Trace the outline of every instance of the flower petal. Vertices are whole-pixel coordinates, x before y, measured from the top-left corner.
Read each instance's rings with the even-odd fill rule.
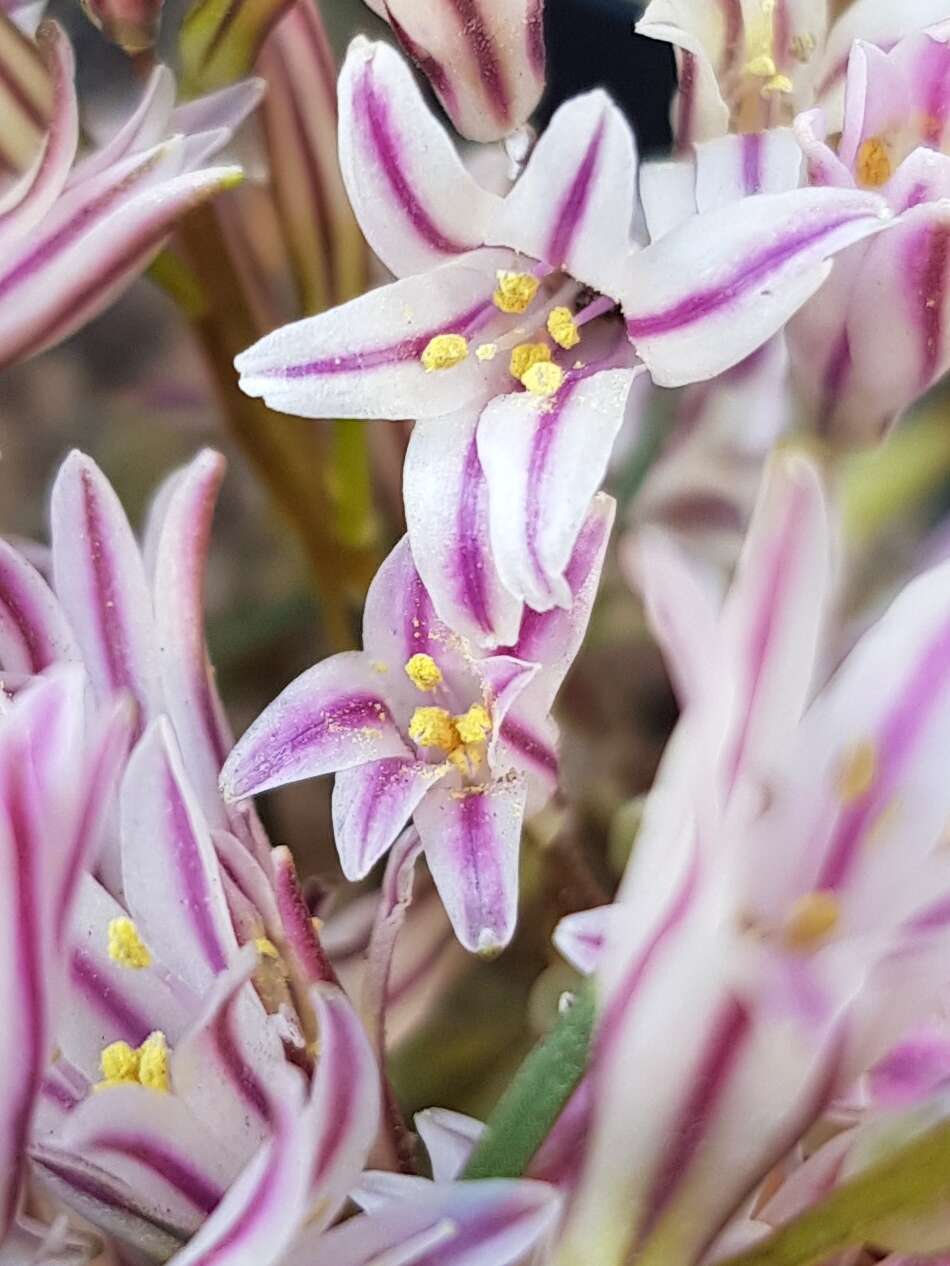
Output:
[[[630,389],[638,370],[619,369],[569,374],[562,388],[550,400],[540,400],[529,391],[495,399],[483,412],[478,429],[478,453],[488,484],[492,547],[499,573],[507,589],[539,612],[558,606],[569,609],[573,597],[565,574],[592,498],[604,478],[615,437],[623,423]]]
[[[274,787],[388,757],[412,755],[395,722],[382,687],[384,681],[363,652],[347,652],[322,661],[301,675],[275,699],[239,740],[222,770],[221,789],[227,801],[239,800]]]
[[[523,608],[522,602],[504,586],[495,564],[489,536],[488,489],[477,446],[478,414],[468,411],[415,424],[406,456],[404,472],[404,499],[410,541],[415,543],[414,553],[424,585],[446,625],[476,643],[490,646],[515,641]]]
[[[485,362],[473,355],[451,368],[426,371],[420,358],[433,337],[449,332],[468,338],[485,332],[486,338],[501,316],[492,301],[497,270],[513,268],[514,258],[509,251],[480,249],[419,277],[410,277],[366,294],[325,314],[295,322],[268,335],[235,358],[242,389],[251,396],[263,398],[272,408],[306,417],[390,418],[432,417],[467,404],[483,404],[509,376],[504,356]]]
[[[698,212],[702,213],[735,203],[749,196],[762,193],[784,193],[798,188],[801,180],[802,152],[794,132],[788,128],[777,128],[770,131],[726,136],[696,146],[696,199]]]
[[[694,157],[688,152],[682,159],[665,161],[648,161],[641,165],[639,173],[639,195],[650,240],[655,242],[696,214],[696,170]]]
[[[445,776],[446,768],[398,757],[370,762],[336,773],[332,799],[334,835],[344,875],[352,882],[363,879],[390,847],[428,790]]]
[[[496,956],[511,940],[517,919],[518,858],[525,801],[524,779],[514,775],[480,789],[456,790],[436,788],[417,807],[414,817],[426,851],[427,863],[457,937],[466,949],[488,957]]]
[[[85,180],[100,174],[137,151],[149,149],[158,143],[167,132],[176,133],[185,129],[167,127],[174,105],[176,88],[174,75],[166,66],[154,67],[135,108],[106,141],[74,165],[66,187],[73,188]]]
[[[485,1128],[482,1122],[458,1112],[439,1108],[430,1108],[415,1114],[414,1125],[428,1155],[435,1183],[445,1183],[457,1178],[466,1164],[471,1152],[483,1133]]]
[[[729,128],[729,110],[722,97],[717,72],[725,60],[738,54],[741,37],[736,5],[711,4],[701,0],[651,0],[636,27],[638,34],[672,44],[678,51],[679,86],[674,111],[674,136],[681,147],[725,134]]]
[[[16,173],[30,169],[42,144],[53,110],[54,91],[49,71],[35,42],[26,35],[5,11],[0,11],[0,116],[4,121],[3,137],[0,141],[0,171]]]
[[[0,541],[0,663],[5,671],[33,675],[58,662],[79,660],[80,654],[66,617],[57,599],[39,572],[15,549],[5,541]]]
[[[605,941],[608,922],[618,907],[612,904],[568,915],[560,920],[553,935],[553,944],[569,963],[584,975],[590,975],[597,967]]]
[[[372,249],[397,277],[420,272],[483,245],[490,218],[500,204],[498,197],[482,189],[467,171],[446,131],[432,116],[406,64],[389,46],[359,38],[352,42],[340,78],[340,156],[346,188],[362,228]]]
[[[670,387],[711,377],[739,363],[778,330],[828,276],[833,254],[885,227],[889,214],[882,200],[869,194],[833,189],[801,189],[790,193],[757,195],[691,220],[635,256],[626,274],[626,292],[622,297],[629,335],[656,382]]]

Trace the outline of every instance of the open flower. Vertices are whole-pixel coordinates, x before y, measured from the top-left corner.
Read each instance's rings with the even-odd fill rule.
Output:
[[[947,0],[904,0],[898,5],[885,0],[856,0],[830,25],[827,0],[651,0],[637,26],[638,33],[671,43],[676,49],[680,84],[673,107],[674,133],[681,146],[733,132],[755,132],[790,123],[796,113],[818,102],[828,111],[830,132],[840,126],[842,86],[852,42],[861,38],[888,50],[905,35],[950,18]]]
[[[515,643],[494,654],[481,653],[437,617],[404,537],[381,567],[366,598],[362,651],[341,654],[317,664],[292,683],[245,733],[224,765],[220,786],[229,802],[299,779],[336,771],[333,799],[334,831],[344,873],[353,880],[367,874],[412,816],[425,848],[427,863],[458,936],[467,949],[494,955],[510,941],[516,921],[519,847],[523,815],[540,807],[556,785],[557,757],[550,705],[584,635],[613,515],[613,502],[601,496],[588,515],[568,570],[573,605],[542,615],[526,615]]]
[[[711,377],[744,359],[781,326],[824,279],[830,255],[881,227],[884,205],[875,195],[856,191],[796,190],[695,216],[643,250],[633,236],[637,172],[636,146],[624,118],[603,92],[593,92],[562,105],[504,200],[480,187],[462,164],[444,130],[427,111],[408,68],[391,49],[358,39],[351,48],[340,81],[341,161],[350,198],[370,245],[401,279],[328,313],[278,329],[236,359],[243,389],[276,408],[310,417],[412,417],[426,422],[425,459],[413,467],[429,488],[407,487],[407,502],[435,505],[464,471],[481,488],[467,503],[480,506],[466,532],[497,600],[455,627],[485,645],[504,645],[514,637],[522,601],[539,611],[568,600],[563,574],[590,497],[600,484],[641,357],[657,381],[670,386]],[[421,573],[441,614],[452,582],[442,563],[454,553],[449,538],[424,537],[410,508],[410,532]]]
[[[76,161],[79,128],[71,49],[63,32],[52,23],[41,28],[39,40],[53,83],[52,121],[35,159],[0,207],[0,366],[28,357],[65,338],[107,306],[150,263],[181,216],[207,198],[241,180],[241,170],[235,166],[207,167],[207,160],[227,143],[235,127],[256,103],[259,93],[256,83],[247,83],[173,110],[174,82],[168,69],[154,71],[135,110],[107,143]]]

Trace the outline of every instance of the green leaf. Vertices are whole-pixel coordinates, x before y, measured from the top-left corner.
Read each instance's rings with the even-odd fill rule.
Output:
[[[180,57],[186,93],[192,96],[226,86],[246,76],[252,69],[262,43],[273,26],[294,0],[196,0],[187,13],[181,27],[179,42]]]
[[[595,1011],[593,989],[585,984],[577,993],[572,1004],[559,1019],[553,1030],[526,1058],[488,1120],[485,1131],[471,1156],[462,1176],[467,1179],[514,1178],[523,1175],[581,1079],[588,1063]]]

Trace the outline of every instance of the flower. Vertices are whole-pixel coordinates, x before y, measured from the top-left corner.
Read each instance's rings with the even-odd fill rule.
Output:
[[[776,331],[826,277],[828,256],[881,227],[884,206],[873,193],[801,189],[726,206],[688,220],[655,244],[640,249],[630,225],[636,202],[637,158],[625,119],[603,92],[590,93],[561,106],[505,199],[482,189],[462,164],[445,132],[427,111],[407,67],[392,50],[357,39],[351,47],[340,81],[341,161],[348,192],[367,239],[400,280],[331,311],[275,330],[236,359],[243,389],[278,409],[311,417],[414,417],[424,424],[405,484],[409,530],[421,575],[445,621],[486,647],[512,641],[523,603],[542,611],[569,600],[563,575],[590,498],[600,484],[641,357],[657,382],[669,385],[708,378],[739,362]],[[491,599],[482,609],[448,613],[458,541],[435,528],[440,503],[472,506],[465,541],[477,554]]]
[[[651,0],[637,26],[637,33],[671,43],[676,48],[680,84],[673,110],[675,136],[681,147],[722,135],[729,131],[756,132],[790,123],[796,113],[817,103],[828,111],[830,132],[838,130],[841,114],[841,90],[851,45],[859,38],[889,49],[903,36],[946,19],[950,14],[946,0],[908,0],[896,6],[887,0],[854,0],[829,28],[828,0],[657,0]]]
[[[660,537],[644,547],[643,573],[649,607],[684,710],[653,792],[614,913],[574,928],[590,942],[605,938],[595,975],[602,1009],[591,1069],[589,1144],[555,1261],[621,1263],[634,1250],[642,1261],[698,1261],[749,1193],[839,1095],[930,1015],[945,990],[950,873],[943,844],[948,804],[943,758],[950,731],[950,567],[940,566],[910,584],[814,699],[817,651],[829,590],[829,529],[819,480],[804,458],[787,453],[772,464],[734,584],[720,612],[683,559]]]
[[[66,37],[54,23],[40,28],[39,47],[53,80],[52,120],[35,160],[4,201],[0,215],[0,366],[29,357],[67,337],[111,302],[151,262],[179,218],[195,205],[240,181],[241,171],[235,166],[206,167],[207,160],[227,142],[236,126],[257,102],[258,85],[252,81],[173,110],[174,82],[167,68],[155,69],[135,110],[107,143],[75,162],[78,137],[78,111],[74,86],[72,53]]]
[[[895,214],[889,229],[877,243],[852,247],[837,259],[830,280],[790,323],[788,334],[795,379],[813,411],[818,429],[838,440],[878,440],[896,416],[935,383],[949,367],[948,281],[950,277],[950,128],[947,121],[947,80],[950,73],[950,44],[924,33],[902,39],[889,53],[859,41],[852,49],[848,70],[843,130],[837,145],[827,139],[828,123],[820,109],[799,117],[795,127],[806,157],[809,179],[813,185],[877,189]]]
[[[522,818],[542,805],[556,785],[555,729],[549,717],[551,703],[584,635],[613,515],[613,501],[599,496],[588,515],[568,570],[573,605],[544,615],[525,615],[516,642],[496,653],[480,652],[437,617],[404,537],[382,565],[368,593],[364,615],[363,650],[335,655],[305,672],[270,705],[238,742],[222,769],[221,788],[228,803],[303,778],[336,771],[333,799],[334,834],[344,872],[349,879],[365,877],[411,817],[423,841],[428,865],[459,940],[469,949],[490,956],[502,950],[513,934],[517,909],[518,857]]]

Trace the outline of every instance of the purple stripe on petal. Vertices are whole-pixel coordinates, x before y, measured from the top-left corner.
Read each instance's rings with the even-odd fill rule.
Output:
[[[460,36],[468,44],[477,67],[479,78],[485,91],[487,103],[498,120],[503,124],[510,122],[510,104],[496,45],[482,13],[479,0],[446,0],[456,12],[461,27]],[[487,0],[491,5],[496,0]]]
[[[292,856],[286,847],[277,847],[273,854],[273,879],[276,902],[287,947],[294,963],[308,983],[336,983],[336,974],[321,944],[299,885]]]
[[[441,62],[415,42],[390,11],[386,17],[393,32],[404,51],[426,76],[451,115],[458,110],[458,98],[447,71]]]
[[[574,239],[582,224],[587,206],[594,184],[594,176],[606,128],[606,120],[602,119],[590,142],[573,181],[566,195],[554,224],[545,254],[545,261],[554,267],[561,267],[572,248]]]
[[[948,271],[950,267],[950,225],[946,224],[929,225],[912,238],[909,244],[906,276],[911,305],[915,315],[919,313],[919,324],[921,343],[921,359],[920,382],[923,389],[930,385],[938,371],[945,349],[944,310]]]
[[[492,632],[493,626],[486,585],[485,569],[481,543],[487,496],[487,486],[478,456],[477,439],[473,436],[465,461],[461,493],[458,504],[456,536],[458,569],[459,599],[477,625],[488,635]]]
[[[165,763],[165,800],[168,828],[170,832],[176,872],[181,888],[181,893],[209,967],[215,975],[227,969],[227,959],[217,934],[212,915],[213,898],[209,891],[201,851],[180,788],[170,765]]]
[[[149,1018],[141,1013],[131,1002],[121,996],[115,984],[102,974],[91,957],[81,949],[75,949],[70,962],[70,976],[73,985],[84,998],[87,1005],[107,1019],[121,1037],[131,1045],[140,1045],[154,1029]]]
[[[533,0],[526,14],[526,38],[529,63],[537,76],[543,76],[546,62],[546,52],[544,34],[544,0]]]
[[[33,674],[38,673],[64,657],[72,657],[70,643],[71,639],[56,600],[45,581],[26,559],[5,541],[0,540],[0,603],[5,621],[14,627],[16,640],[22,644],[16,663],[9,662],[9,654],[4,655],[3,666],[8,669],[19,669],[21,654],[23,671]]]
[[[269,1122],[271,1115],[268,1099],[263,1087],[255,1072],[243,1059],[234,1034],[234,1008],[237,994],[233,996],[220,1010],[212,1023],[211,1034],[218,1056],[238,1094],[262,1119]]]
[[[101,1151],[109,1151],[126,1157],[150,1169],[205,1215],[212,1213],[224,1195],[223,1191],[209,1181],[184,1158],[170,1151],[152,1137],[140,1133],[116,1131],[93,1135],[86,1144]]]
[[[523,725],[509,716],[502,724],[500,734],[505,743],[512,747],[521,759],[541,768],[553,778],[557,779],[558,769],[558,758],[556,752]]]
[[[320,1043],[325,1054],[321,1058],[331,1058],[333,1063],[334,1099],[333,1113],[329,1114],[321,1134],[319,1147],[313,1161],[312,1184],[315,1190],[325,1181],[348,1140],[349,1133],[357,1112],[359,1098],[367,1089],[359,1074],[362,1064],[361,1052],[356,1043],[354,1031],[355,1018],[349,1015],[339,1006],[324,1006],[320,1014]]]
[[[742,169],[742,183],[744,191],[748,196],[760,192],[762,183],[763,133],[747,133],[742,136],[741,141]]]
[[[693,134],[696,97],[696,80],[697,76],[696,59],[694,55],[684,50],[678,50],[679,71],[678,76],[676,140],[680,149],[684,148],[692,142]]]
[[[852,360],[850,342],[846,328],[844,329],[834,347],[825,369],[816,425],[820,434],[828,435],[831,429],[839,401],[852,370]]]

